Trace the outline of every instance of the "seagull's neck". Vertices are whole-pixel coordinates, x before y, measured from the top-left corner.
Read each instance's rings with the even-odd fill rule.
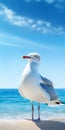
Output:
[[[34,72],[38,72],[39,63],[35,62],[30,62],[28,63],[31,71]]]
[[[36,73],[37,74],[38,73],[38,69],[39,63],[33,62],[28,62],[28,63],[25,68],[22,75],[25,75],[29,73]]]

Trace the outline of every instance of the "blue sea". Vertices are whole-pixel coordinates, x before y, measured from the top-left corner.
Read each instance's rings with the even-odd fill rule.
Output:
[[[18,89],[0,89],[0,119],[17,119],[15,120],[24,119],[31,119],[31,102],[29,100],[22,97],[20,95],[18,91]],[[45,119],[43,120],[47,119],[65,117],[65,105],[51,106],[51,107],[44,104],[41,104],[41,111],[40,115],[41,113],[41,118],[42,120]],[[65,102],[65,89],[57,89],[55,90],[61,100]],[[37,112],[38,112],[37,108],[38,104],[35,102],[34,101],[35,111],[35,119],[37,119]]]

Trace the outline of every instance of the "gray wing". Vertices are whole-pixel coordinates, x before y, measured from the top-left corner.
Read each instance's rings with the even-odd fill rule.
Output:
[[[53,84],[51,80],[50,82],[50,80],[46,78],[41,75],[40,75],[42,83],[43,81],[44,83],[45,84],[49,86],[53,87]]]
[[[43,89],[47,92],[50,97],[51,102],[53,100],[57,100],[58,98],[58,97],[53,87],[53,83],[51,81],[44,77],[40,75],[41,78],[40,85],[42,88]]]

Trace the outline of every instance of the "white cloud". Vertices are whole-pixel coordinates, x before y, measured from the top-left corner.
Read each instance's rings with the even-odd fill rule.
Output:
[[[38,25],[43,25],[43,21],[39,20],[37,22]]]
[[[28,20],[26,18],[21,16],[17,16],[15,12],[10,9],[7,8],[7,7],[2,4],[0,4],[0,14],[6,17],[9,22],[15,25],[22,26],[27,26],[29,24],[25,21]]]
[[[54,6],[55,7],[59,9],[64,9],[65,0],[34,0],[34,2],[45,2],[49,4],[53,4]],[[33,0],[24,0],[27,2],[33,2]]]
[[[31,24],[33,25],[30,27],[35,28],[38,26],[36,24]]]
[[[32,24],[34,22],[33,19],[28,19],[28,23]]]
[[[65,28],[64,28],[61,26],[62,29],[58,28],[60,27],[55,27],[52,25],[53,24],[48,21],[38,19],[40,20],[38,20],[27,18],[29,17],[21,16],[17,15],[14,11],[6,7],[5,5],[1,4],[0,5],[0,16],[3,16],[3,20],[5,18],[9,23],[13,25],[22,27],[26,27],[30,29],[33,29],[39,32],[41,32],[45,34],[50,33],[56,33],[61,34],[61,32],[64,33],[65,32]]]
[[[45,2],[47,2],[49,4],[54,4],[54,8],[55,7],[59,9],[64,9],[65,0],[45,0]]]
[[[46,27],[50,28],[51,27],[51,23],[50,22],[46,22]]]

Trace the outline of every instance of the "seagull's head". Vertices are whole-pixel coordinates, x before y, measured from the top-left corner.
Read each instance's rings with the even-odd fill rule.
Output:
[[[40,62],[40,55],[37,53],[31,53],[22,57],[24,58],[22,59],[27,59],[31,62],[38,62],[36,63]]]

